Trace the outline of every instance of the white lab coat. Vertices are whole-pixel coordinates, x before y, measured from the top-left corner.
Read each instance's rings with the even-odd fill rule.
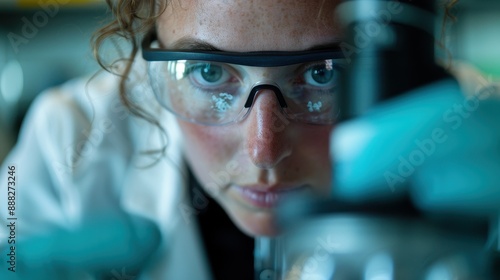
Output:
[[[207,262],[193,215],[186,197],[186,181],[182,175],[185,170],[181,155],[182,142],[178,127],[172,115],[159,107],[148,87],[144,69],[140,64],[132,76],[129,86],[131,98],[161,121],[168,135],[166,157],[149,167],[154,160],[141,152],[161,147],[165,144],[162,140],[159,129],[145,121],[131,115],[120,103],[117,88],[119,78],[104,71],[90,81],[88,77],[70,81],[61,86],[42,93],[36,100],[28,113],[20,134],[18,143],[2,165],[0,177],[0,182],[7,182],[7,165],[15,165],[17,178],[16,194],[17,240],[43,232],[53,227],[70,228],[76,226],[96,209],[129,213],[147,218],[155,222],[161,230],[163,240],[160,255],[146,272],[137,279],[211,279]],[[2,202],[0,212],[2,221],[6,221],[7,209]],[[5,226],[0,231],[1,242],[5,241],[8,233]],[[6,201],[7,192],[2,188],[0,199]],[[123,268],[117,266],[116,271],[121,272]]]

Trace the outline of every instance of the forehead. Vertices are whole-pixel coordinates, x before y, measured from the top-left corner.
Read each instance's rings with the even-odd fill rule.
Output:
[[[206,42],[220,49],[230,51],[250,51],[281,50],[286,51],[307,49],[312,46],[332,43],[339,40],[340,32],[334,14],[334,10],[339,0],[293,0],[281,1],[259,0],[213,0],[209,1],[199,0],[174,0],[169,2],[165,11],[158,20],[158,37],[166,47],[173,47],[177,41],[187,37],[192,38]]]

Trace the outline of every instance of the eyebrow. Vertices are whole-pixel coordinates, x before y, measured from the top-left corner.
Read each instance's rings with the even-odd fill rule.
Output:
[[[191,51],[224,51],[203,40],[197,39],[190,37],[183,37],[175,42],[172,46],[172,49],[176,50]],[[315,45],[304,50],[306,51],[313,50],[319,50],[338,49],[341,41],[336,41],[330,43]]]
[[[213,51],[221,51],[221,49],[216,48],[216,47],[209,43],[205,41],[197,39],[190,37],[183,37],[175,42],[172,46],[172,49],[177,50],[192,50]]]

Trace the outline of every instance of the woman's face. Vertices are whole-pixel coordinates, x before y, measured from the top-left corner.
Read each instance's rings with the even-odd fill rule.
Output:
[[[282,115],[275,94],[269,90],[263,90],[257,94],[254,104],[248,116],[238,123],[220,127],[203,126],[178,120],[185,139],[185,155],[195,175],[201,184],[220,204],[239,228],[250,235],[273,235],[277,233],[275,222],[275,208],[277,201],[288,194],[306,192],[329,193],[331,177],[331,165],[329,157],[329,136],[332,125],[313,125],[291,122]],[[203,43],[225,51],[245,52],[254,51],[297,51],[338,42],[340,33],[333,15],[337,0],[297,0],[279,1],[257,0],[216,0],[208,1],[187,0],[183,1],[170,1],[169,5],[158,21],[158,38],[167,49],[188,48]]]

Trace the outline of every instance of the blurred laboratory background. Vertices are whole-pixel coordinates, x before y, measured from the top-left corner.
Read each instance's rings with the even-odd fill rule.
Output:
[[[0,0],[0,164],[15,143],[23,118],[31,103],[39,93],[48,88],[55,86],[75,77],[95,73],[99,68],[93,58],[90,46],[90,37],[95,30],[109,20],[110,14],[103,0]],[[491,80],[500,80],[500,0],[461,0],[454,9],[458,19],[449,30],[445,40],[453,57],[467,61],[482,71]],[[435,0],[440,3],[446,0]]]
[[[0,164],[15,142],[25,114],[34,98],[44,90],[62,83],[72,78],[83,75],[87,75],[98,70],[98,66],[93,58],[90,46],[90,38],[93,32],[110,17],[103,0],[0,0]]]

